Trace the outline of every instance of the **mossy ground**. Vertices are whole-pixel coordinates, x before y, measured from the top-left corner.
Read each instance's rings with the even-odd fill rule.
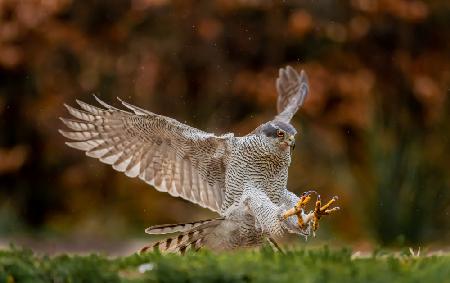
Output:
[[[450,256],[411,256],[409,252],[390,254],[377,252],[368,257],[360,257],[352,258],[352,252],[348,249],[333,250],[326,247],[312,250],[301,249],[290,251],[285,254],[275,253],[266,248],[256,251],[245,251],[217,254],[207,252],[193,253],[182,256],[153,253],[112,258],[94,254],[85,256],[73,255],[61,255],[52,257],[35,255],[31,250],[12,248],[0,252],[0,282],[106,282],[110,283],[119,282],[427,282],[450,282]],[[147,267],[147,272],[139,271],[140,267]]]

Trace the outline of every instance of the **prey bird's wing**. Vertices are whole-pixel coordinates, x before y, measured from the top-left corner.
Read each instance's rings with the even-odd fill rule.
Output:
[[[154,187],[159,191],[166,192],[173,196],[181,197],[192,202],[215,211],[219,211],[224,196],[225,157],[229,149],[228,145],[232,135],[216,136],[191,127],[179,122],[174,119],[159,115],[137,107],[120,100],[124,106],[133,112],[121,110],[109,105],[95,97],[104,108],[96,107],[77,100],[81,110],[65,105],[69,112],[75,119],[60,118],[71,131],[60,130],[61,134],[72,141],[65,143],[71,147],[85,151],[88,156],[96,158],[130,177],[138,177]]]
[[[296,70],[289,66],[285,68],[281,68],[279,71],[279,76],[276,81],[276,86],[278,94],[277,107],[278,114],[275,118],[275,120],[279,120],[288,123],[292,118],[303,103],[309,91],[308,79],[304,71],[302,70],[299,75]]]

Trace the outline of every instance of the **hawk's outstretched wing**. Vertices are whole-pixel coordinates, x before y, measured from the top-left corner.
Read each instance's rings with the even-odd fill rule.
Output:
[[[279,76],[276,81],[276,86],[278,94],[277,107],[278,114],[275,118],[275,120],[280,120],[289,123],[289,122],[303,103],[309,91],[308,79],[304,71],[301,71],[300,76],[292,67],[288,66],[285,69],[281,68],[279,71]]]
[[[229,140],[233,135],[216,136],[188,126],[170,118],[156,114],[121,101],[123,105],[135,113],[118,109],[107,104],[95,97],[104,108],[99,108],[77,100],[81,110],[65,105],[69,113],[77,119],[60,118],[71,131],[59,131],[62,135],[72,140],[66,144],[74,148],[85,151],[86,155],[96,158],[105,163],[112,165],[115,170],[122,172],[131,177],[137,176],[160,191],[167,192],[173,196],[178,196],[215,211],[219,211],[222,202],[224,191],[225,165],[225,157],[228,150]]]

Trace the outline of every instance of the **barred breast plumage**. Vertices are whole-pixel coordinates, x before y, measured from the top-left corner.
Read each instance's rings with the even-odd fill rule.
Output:
[[[290,148],[280,149],[278,145],[272,143],[267,137],[254,135],[234,139],[229,159],[228,165],[225,172],[225,195],[220,212],[225,212],[241,196],[243,191],[246,187],[251,186],[258,188],[265,192],[274,203],[279,203],[280,195],[287,186],[288,174],[288,167],[291,161],[290,152]]]

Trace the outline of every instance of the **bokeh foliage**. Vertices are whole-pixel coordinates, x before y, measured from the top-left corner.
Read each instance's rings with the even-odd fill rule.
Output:
[[[310,79],[311,93],[294,123],[300,130],[297,149],[290,171],[289,188],[298,193],[313,188],[325,196],[339,195],[343,210],[332,222],[323,225],[322,236],[347,241],[373,241],[385,244],[409,242],[418,244],[434,241],[447,244],[450,236],[450,111],[448,95],[450,82],[450,3],[444,0],[424,1],[419,0],[283,1],[233,0],[195,1],[145,0],[113,1],[30,0],[26,1],[0,0],[0,235],[46,231],[55,234],[83,236],[120,237],[131,234],[140,236],[144,226],[157,223],[187,221],[212,215],[203,210],[156,192],[137,180],[131,180],[74,150],[67,148],[56,130],[62,126],[57,117],[66,115],[62,103],[74,104],[74,98],[92,102],[91,92],[110,102],[117,96],[143,107],[215,133],[230,131],[243,135],[274,115],[276,95],[274,84],[278,68],[288,64],[305,69]]]

